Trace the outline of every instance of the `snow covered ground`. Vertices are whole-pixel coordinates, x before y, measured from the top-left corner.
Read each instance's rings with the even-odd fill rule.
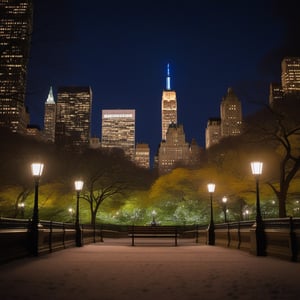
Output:
[[[279,299],[300,299],[300,263],[294,263],[269,257],[257,257],[243,251],[197,244],[191,242],[179,240],[179,247],[173,247],[173,240],[137,240],[136,246],[132,248],[130,239],[107,239],[102,243],[87,245],[81,248],[72,248],[34,258],[27,258],[19,260],[0,266],[0,300],[24,300],[28,299],[51,300],[61,299],[84,300],[128,300],[154,300],[233,299],[244,299],[258,300]]]

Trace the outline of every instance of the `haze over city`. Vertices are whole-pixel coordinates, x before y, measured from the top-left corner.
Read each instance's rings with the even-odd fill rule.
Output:
[[[214,1],[204,4],[199,1],[90,1],[88,6],[85,2],[74,0],[35,1],[34,24],[30,60],[26,103],[29,108],[32,124],[43,126],[44,103],[47,97],[50,86],[53,86],[55,97],[58,86],[91,86],[93,93],[92,136],[101,137],[101,109],[136,109],[136,142],[150,143],[152,158],[161,140],[161,101],[162,91],[165,87],[166,65],[170,62],[171,70],[171,87],[177,92],[178,114],[178,123],[183,124],[187,142],[194,137],[200,146],[205,147],[205,129],[207,121],[210,117],[218,117],[221,99],[226,93],[228,87],[232,87],[242,103],[243,117],[261,107],[258,103],[268,103],[269,82],[275,81],[280,82],[280,64],[283,57],[291,55],[299,55],[299,22],[295,14],[296,1],[287,1],[285,8],[280,7],[280,1]]]

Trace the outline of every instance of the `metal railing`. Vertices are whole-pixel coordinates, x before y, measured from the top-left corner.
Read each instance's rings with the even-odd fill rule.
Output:
[[[0,239],[1,243],[0,252],[0,262],[4,262],[13,259],[23,257],[30,255],[30,240],[29,236],[31,220],[0,218]],[[40,220],[38,227],[38,253],[41,254],[64,249],[70,247],[75,247],[76,233],[75,225],[72,223],[66,223]],[[90,225],[85,225],[81,225],[82,239],[83,244],[95,243],[103,240],[103,233],[101,225],[94,227]]]
[[[282,218],[278,219],[263,219],[265,242],[265,249],[266,255],[274,256],[293,261],[298,261],[300,258],[300,218]],[[17,258],[24,257],[29,255],[29,244],[30,240],[28,237],[31,220],[18,219],[0,218],[0,262],[6,261]],[[229,222],[215,225],[214,231],[215,235],[215,245],[249,251],[251,253],[255,254],[256,238],[255,233],[256,225],[254,219],[249,221],[233,222]],[[76,246],[76,231],[74,223],[67,223],[47,221],[41,220],[39,226],[39,237],[38,252],[41,254]],[[98,242],[102,242],[104,237],[118,238],[123,237],[128,237],[128,225],[122,225],[102,224],[94,227],[90,225],[81,224],[82,236],[83,245]],[[177,227],[181,238],[188,238],[195,239],[195,243],[207,244],[208,240],[208,225],[183,225]]]

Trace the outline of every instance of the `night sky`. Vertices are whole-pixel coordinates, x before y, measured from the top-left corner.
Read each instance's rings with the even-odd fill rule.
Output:
[[[136,142],[150,143],[151,149],[151,157],[153,157],[161,140],[161,103],[162,91],[165,86],[166,66],[169,62],[171,66],[171,87],[177,91],[178,115],[178,122],[184,126],[187,142],[194,137],[200,146],[205,147],[205,131],[207,120],[211,117],[220,117],[220,103],[228,87],[232,87],[241,101],[244,116],[260,108],[261,103],[268,103],[269,82],[280,82],[281,61],[284,56],[300,56],[299,5],[296,0],[276,1],[266,0],[238,1],[211,1],[189,0],[180,1],[116,0],[36,0],[35,4],[33,37],[30,56],[27,97],[26,101],[31,117],[31,123],[43,126],[44,104],[51,86],[53,86],[55,97],[58,86],[91,86],[93,93],[92,136],[101,137],[101,109],[136,109]]]

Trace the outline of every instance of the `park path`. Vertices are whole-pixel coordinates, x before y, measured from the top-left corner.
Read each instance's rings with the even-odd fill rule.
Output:
[[[0,300],[29,300],[33,299],[46,300],[78,300],[139,300],[186,300],[201,299],[226,300],[243,299],[260,300],[276,299],[280,300],[289,299],[300,299],[300,264],[269,257],[257,257],[243,251],[179,241],[179,247],[174,247],[171,241],[156,240],[149,244],[149,240],[140,240],[135,247],[130,246],[130,239],[107,239],[102,243],[92,244],[79,248],[72,248],[33,258],[20,259],[0,266]]]

